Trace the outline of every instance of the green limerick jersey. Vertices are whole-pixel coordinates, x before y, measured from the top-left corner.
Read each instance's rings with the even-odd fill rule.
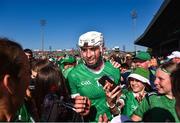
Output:
[[[127,89],[123,89],[122,91],[122,95],[121,95],[120,99],[123,99],[124,100],[124,104],[125,104],[121,111],[122,111],[122,114],[127,116],[130,117],[139,105],[139,103],[135,97],[132,91],[128,91]]]
[[[179,120],[176,113],[175,108],[175,99],[169,99],[167,96],[163,95],[153,95],[149,96],[149,102],[147,98],[144,98],[140,105],[139,106],[135,111],[134,114],[140,116],[142,118],[144,113],[150,109],[154,108],[158,107],[156,108],[161,108],[167,110],[171,113],[174,118],[176,122],[179,122]],[[162,113],[156,113],[157,120],[159,120],[162,116],[161,117]]]
[[[99,115],[102,114],[106,113],[106,114],[110,120],[112,119],[112,115],[111,115],[109,107],[107,107],[106,102],[106,96],[102,86],[98,83],[98,79],[99,79],[104,75],[106,75],[113,79],[118,86],[120,78],[120,73],[119,69],[113,67],[111,63],[107,62],[105,62],[102,68],[97,72],[95,72],[88,68],[83,64],[82,63],[76,66],[68,75],[68,80],[70,88],[71,94],[71,95],[80,94],[81,96],[85,96],[89,98],[91,101],[91,111],[89,116],[91,116],[92,117],[88,119],[91,121],[98,121]]]

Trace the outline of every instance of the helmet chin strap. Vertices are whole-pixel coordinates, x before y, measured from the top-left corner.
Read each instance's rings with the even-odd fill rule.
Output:
[[[98,46],[100,47],[101,57],[103,56],[103,48],[105,48],[101,45],[102,46]]]
[[[101,46],[100,46],[99,45],[100,49],[101,55],[103,51],[103,47]]]
[[[91,65],[88,65],[86,62],[85,64],[88,68],[92,69],[96,69],[101,66],[101,65],[103,62],[102,56],[100,56],[95,64]]]

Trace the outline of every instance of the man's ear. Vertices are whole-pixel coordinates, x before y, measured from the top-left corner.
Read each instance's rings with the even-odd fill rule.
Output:
[[[15,86],[14,82],[12,82],[12,79],[10,75],[8,74],[7,73],[4,77],[3,82],[4,86],[8,92],[9,93],[12,95],[14,95],[15,89],[14,85]]]

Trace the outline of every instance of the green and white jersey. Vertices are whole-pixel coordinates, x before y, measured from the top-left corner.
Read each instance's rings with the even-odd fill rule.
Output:
[[[149,99],[145,98],[143,100],[139,106],[135,111],[134,114],[140,116],[142,118],[145,112],[149,110],[150,109],[157,108],[161,108],[166,110],[170,112],[174,118],[176,122],[179,122],[179,120],[176,113],[175,108],[175,101],[176,103],[175,99],[169,99],[167,96],[163,95],[152,95],[148,97],[150,98]],[[156,116],[157,120],[159,120],[162,116],[161,117],[162,113],[160,112],[155,114],[157,115]]]
[[[128,91],[127,89],[123,89],[122,92],[122,94],[121,97],[119,98],[124,100],[124,104],[125,104],[123,108],[121,109],[122,113],[121,114],[125,115],[129,117],[130,117],[139,105],[139,103],[135,97],[132,91]]]
[[[106,96],[102,86],[98,83],[98,79],[100,79],[103,75],[107,75],[108,76],[118,85],[119,85],[120,76],[120,72],[119,69],[113,67],[111,63],[107,62],[106,61],[101,69],[101,70],[95,72],[88,68],[83,64],[82,63],[76,66],[68,75],[68,80],[70,88],[71,93],[72,95],[79,94],[82,96],[84,96],[88,97],[91,101],[91,109],[90,116],[92,116],[88,121],[98,121],[99,115],[102,114],[106,113],[110,121],[112,119],[112,115],[111,115],[109,107],[107,107],[106,102]],[[93,116],[94,115],[94,118]]]

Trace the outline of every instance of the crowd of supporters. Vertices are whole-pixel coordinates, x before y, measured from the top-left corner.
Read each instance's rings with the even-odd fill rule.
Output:
[[[44,122],[108,122],[110,121],[115,123],[120,122],[131,122],[135,121],[154,122],[180,122],[180,87],[179,83],[180,58],[180,51],[175,51],[163,58],[159,56],[155,57],[151,56],[148,52],[140,51],[134,54],[128,53],[121,54],[118,50],[110,53],[105,53],[104,37],[102,33],[94,31],[90,31],[81,35],[78,41],[79,54],[69,54],[57,55],[53,53],[46,57],[42,56],[34,57],[34,52],[29,49],[24,49],[17,43],[5,38],[0,38],[0,109],[0,121]]]

